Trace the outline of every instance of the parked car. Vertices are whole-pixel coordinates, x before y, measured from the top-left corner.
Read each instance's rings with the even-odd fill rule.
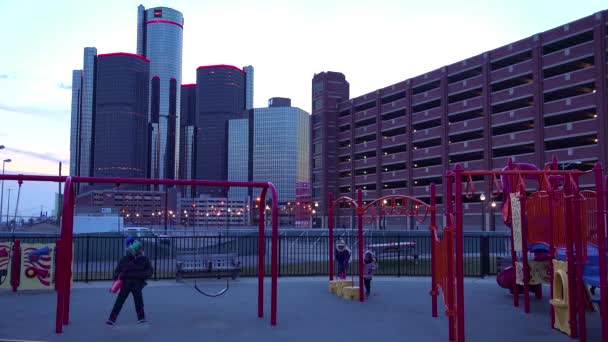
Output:
[[[171,236],[166,234],[157,234],[149,228],[143,227],[126,227],[120,230],[124,235],[129,236],[152,243],[157,242],[163,244],[170,244],[171,240]]]

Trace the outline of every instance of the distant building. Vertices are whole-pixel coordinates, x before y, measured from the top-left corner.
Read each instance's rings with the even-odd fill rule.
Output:
[[[137,37],[137,53],[150,60],[150,83],[148,115],[148,119],[152,126],[151,137],[151,177],[176,179],[179,165],[180,102],[181,95],[183,30],[184,20],[181,12],[167,7],[156,7],[148,9],[141,5],[138,8]]]
[[[149,77],[149,61],[141,56],[125,53],[99,54],[97,58],[95,97],[95,112],[93,136],[94,147],[93,151],[92,175],[98,177],[148,178],[149,156],[148,124],[147,115],[148,105],[147,101]],[[124,184],[123,189],[144,189],[148,186]],[[115,186],[111,184],[96,184],[94,188],[109,188]]]
[[[363,190],[364,202],[392,194],[410,195],[428,201],[430,183],[442,184],[444,172],[458,164],[469,170],[490,170],[504,167],[510,157],[516,162],[531,163],[541,168],[555,155],[561,163],[560,168],[590,170],[596,162],[608,163],[608,145],[605,140],[608,135],[608,102],[606,50],[608,10],[584,18],[402,81],[354,98],[349,98],[347,81],[341,73],[325,72],[314,75],[312,82],[312,151],[313,201],[320,203],[321,215],[326,219],[328,194],[355,197],[358,189]],[[473,198],[465,200],[465,224],[476,229],[482,226],[480,193],[492,194],[492,182],[473,179],[476,193]],[[593,185],[592,175],[581,177],[582,187]],[[442,203],[443,187],[438,185],[438,203]],[[414,229],[414,222],[410,222],[407,228]]]
[[[225,197],[212,197],[204,194],[194,198],[179,198],[179,209],[182,223],[190,227],[211,228],[226,228],[230,226],[242,226],[248,224],[250,215],[249,205],[245,200],[229,199]]]
[[[227,131],[229,119],[245,118],[246,90],[246,76],[243,70],[234,66],[226,65],[210,65],[197,68],[196,105],[196,152],[194,166],[196,179],[211,180],[228,180],[228,175]],[[218,197],[226,197],[228,189],[220,187],[202,187],[197,189],[197,193],[203,193]]]
[[[269,100],[269,108],[256,108],[249,111],[249,120],[230,120],[228,141],[229,179],[237,181],[271,181],[277,189],[280,205],[281,224],[289,226],[295,226],[296,216],[296,189],[303,184],[308,184],[310,180],[309,158],[310,128],[310,115],[302,109],[290,106],[290,99],[274,98]],[[260,193],[259,189],[250,189],[247,194],[252,200],[253,215],[257,216],[256,206],[263,205],[258,200]],[[245,193],[240,189],[230,189],[230,198],[241,198]],[[270,194],[267,194],[267,200],[270,200]]]

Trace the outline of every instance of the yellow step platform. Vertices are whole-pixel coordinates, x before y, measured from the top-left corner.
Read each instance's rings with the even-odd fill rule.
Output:
[[[341,280],[336,280],[330,281],[329,288],[329,289],[331,293],[335,293],[340,296],[342,295],[342,288],[346,286],[350,286],[354,285],[352,280],[340,279]]]
[[[353,300],[359,300],[359,287],[357,286],[347,286],[343,288],[343,298]]]

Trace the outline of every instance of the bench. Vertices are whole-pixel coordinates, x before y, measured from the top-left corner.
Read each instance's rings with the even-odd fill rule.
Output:
[[[241,269],[240,262],[236,253],[210,254],[198,254],[190,252],[180,252],[176,257],[176,278],[178,281],[186,277],[194,278],[195,277],[207,277],[212,276],[216,277],[229,276],[234,280],[240,275]]]

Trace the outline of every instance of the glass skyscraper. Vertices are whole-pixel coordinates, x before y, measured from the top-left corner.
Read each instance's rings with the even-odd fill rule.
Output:
[[[269,108],[257,108],[249,111],[249,118],[245,120],[229,120],[229,127],[228,151],[229,168],[228,172],[230,180],[241,181],[271,181],[277,189],[280,203],[284,204],[296,202],[296,189],[303,184],[309,187],[310,179],[309,157],[310,153],[309,145],[310,141],[310,114],[299,108],[291,107],[289,99],[279,98],[269,99]],[[230,196],[242,196],[241,191],[230,189]],[[255,200],[259,195],[259,189],[249,193]]]
[[[70,175],[75,176],[92,176],[92,171],[91,166],[93,155],[93,145],[92,141],[93,137],[94,101],[95,74],[97,57],[97,49],[94,47],[86,47],[84,51],[83,66],[83,70],[74,70],[72,76],[72,93],[70,143]]]
[[[310,182],[309,158],[310,126],[310,114],[301,109],[289,106],[289,102],[277,101],[282,106],[270,106],[266,108],[257,108],[253,110],[253,114],[252,181],[271,181],[277,189],[280,203],[294,202],[296,198],[296,184]],[[259,191],[254,193],[254,197],[258,197]],[[271,99],[269,103],[276,102]]]
[[[97,59],[95,95],[95,105],[92,174],[98,177],[119,177],[142,178],[147,177],[148,157],[148,122],[147,118],[148,108],[149,74],[149,60],[140,56],[126,53],[114,53],[110,54],[100,54]],[[122,188],[137,189],[145,189],[140,185],[123,185]],[[113,184],[96,184],[94,188],[112,188]]]
[[[180,105],[182,52],[183,16],[181,12],[165,7],[158,7],[146,9],[141,4],[138,8],[137,45],[137,54],[150,59],[150,84],[148,120],[152,125],[151,142],[151,176],[155,178],[177,178],[179,165]]]
[[[196,105],[196,126],[197,130],[196,138],[195,173],[197,179],[212,180],[228,180],[228,174],[228,137],[227,132],[228,120],[245,118],[245,111],[246,77],[242,69],[229,65],[210,65],[197,68]],[[226,188],[208,187],[200,188],[200,192],[218,197],[226,197],[227,193]]]

